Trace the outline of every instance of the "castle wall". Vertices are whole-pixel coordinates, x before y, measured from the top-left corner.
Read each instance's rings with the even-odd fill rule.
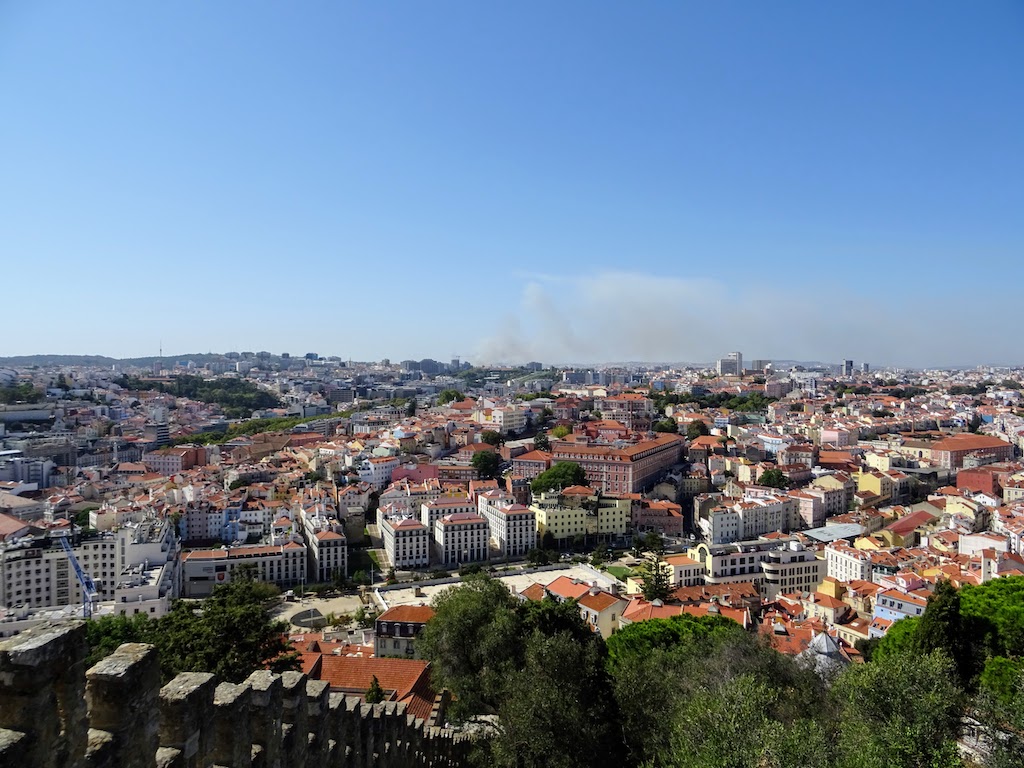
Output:
[[[408,766],[450,768],[464,764],[471,744],[468,736],[428,725],[406,713],[405,704],[393,702],[367,705],[358,698],[330,692],[327,682],[307,679],[302,673],[257,671],[239,685],[219,681],[208,673],[182,673],[161,688],[159,662],[153,645],[125,644],[90,669],[84,667],[88,651],[84,622],[36,627],[0,643],[0,765],[24,768],[264,768],[404,768]]]

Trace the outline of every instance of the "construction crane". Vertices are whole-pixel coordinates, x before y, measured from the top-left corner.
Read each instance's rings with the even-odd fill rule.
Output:
[[[62,546],[72,566],[78,580],[82,588],[83,598],[83,617],[90,620],[92,616],[93,603],[98,599],[98,593],[93,580],[91,576],[83,570],[78,561],[68,540],[68,536],[59,536]]]

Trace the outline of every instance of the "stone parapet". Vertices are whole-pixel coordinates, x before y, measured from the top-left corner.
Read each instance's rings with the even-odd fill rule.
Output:
[[[429,725],[407,714],[405,704],[393,702],[367,705],[358,698],[330,692],[328,684],[291,671],[281,675],[259,670],[241,684],[219,682],[208,673],[183,673],[162,687],[156,649],[146,644],[126,644],[88,670],[84,668],[88,651],[84,622],[37,627],[0,643],[0,764],[28,768],[160,768],[350,768],[422,766],[426,768],[451,768],[465,764],[471,744],[468,736]]]

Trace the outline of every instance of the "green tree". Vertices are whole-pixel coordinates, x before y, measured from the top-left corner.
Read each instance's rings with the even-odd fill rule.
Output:
[[[503,438],[499,432],[492,430],[485,430],[481,432],[481,441],[487,444],[497,447],[503,442]]]
[[[157,621],[149,621],[147,614],[136,614],[130,617],[123,614],[105,616],[86,622],[86,629],[89,651],[86,663],[87,668],[114,652],[122,643],[151,643],[157,630]]]
[[[501,457],[494,451],[486,450],[488,451],[479,451],[474,454],[471,461],[472,466],[477,472],[478,476],[482,479],[490,479],[496,477],[501,464]]]
[[[942,768],[961,765],[956,744],[962,709],[962,693],[955,683],[955,669],[951,661],[940,651],[922,655],[912,654],[879,659],[867,664],[848,667],[836,681],[833,690],[841,709],[839,744],[842,755],[840,765],[856,768]]]
[[[947,580],[942,579],[937,583],[933,592],[929,597],[925,611],[916,626],[913,638],[912,653],[925,654],[938,650],[943,651],[956,667],[961,688],[969,686],[975,674],[973,652],[970,641],[970,637],[961,615],[959,590]]]
[[[572,486],[588,484],[585,470],[578,464],[574,462],[558,462],[549,469],[541,473],[532,481],[531,486],[534,493],[540,493]]]
[[[663,419],[655,423],[653,428],[655,432],[666,433],[678,433],[678,423],[673,419]]]
[[[509,650],[516,649],[522,635],[522,621],[516,610],[517,600],[502,583],[482,573],[465,578],[460,585],[445,589],[433,601],[435,616],[426,624],[417,646],[421,656],[431,662],[431,679],[438,690],[446,688],[455,696],[450,711],[453,718],[460,719],[483,713],[495,713],[501,701],[503,687],[516,666],[515,654]]]
[[[168,679],[181,672],[202,671],[215,673],[223,680],[239,682],[256,670],[266,668],[279,672],[299,668],[299,658],[286,640],[287,623],[273,619],[270,610],[280,592],[275,586],[256,581],[253,567],[240,567],[233,572],[231,582],[214,588],[212,595],[199,603],[183,600],[176,602],[168,614],[154,621],[114,618],[94,622],[88,633],[93,657],[110,653],[122,642],[141,641],[153,643],[157,648],[164,677]]]
[[[548,636],[536,630],[525,642],[524,665],[510,674],[506,691],[498,708],[498,718],[487,764],[503,768],[586,768],[593,766],[621,764],[622,744],[609,682],[603,668],[599,644],[591,639],[581,642],[565,631]]]
[[[763,486],[781,489],[788,488],[788,480],[785,475],[781,470],[773,468],[763,472],[758,479],[757,484]]]
[[[700,420],[689,422],[686,428],[686,435],[688,439],[692,441],[702,436],[706,436],[710,434],[709,428],[705,422]]]
[[[405,416],[410,418],[416,415],[416,402],[415,398],[410,398],[405,410]]]
[[[380,685],[379,681],[376,675],[373,674],[370,685],[364,696],[364,701],[368,704],[374,704],[382,702],[385,700],[384,692]]]
[[[437,402],[440,406],[454,401],[457,402],[464,400],[465,398],[464,394],[458,390],[449,388],[441,391],[437,397]]]
[[[628,624],[606,640],[609,666],[613,670],[630,659],[649,657],[656,649],[667,650],[688,649],[698,656],[706,656],[716,643],[727,638],[743,634],[743,629],[738,623],[720,615],[709,614],[698,618],[686,613],[666,619],[656,619]]]
[[[550,436],[556,439],[561,439],[565,437],[571,433],[570,428],[564,425],[558,425],[549,431]]]
[[[534,438],[534,449],[547,452],[550,451],[550,439],[546,433],[538,433]]]
[[[642,592],[644,599],[649,601],[658,600],[667,600],[672,591],[669,569],[662,561],[659,555],[655,553],[650,553],[645,556],[645,560],[638,568],[639,574],[643,581]]]
[[[551,561],[549,553],[543,549],[533,548],[528,551],[527,556],[527,562],[534,566],[540,566],[547,565]]]
[[[917,628],[921,620],[920,617],[906,617],[893,623],[885,635],[880,639],[872,654],[872,660],[890,660],[914,653],[916,648]]]

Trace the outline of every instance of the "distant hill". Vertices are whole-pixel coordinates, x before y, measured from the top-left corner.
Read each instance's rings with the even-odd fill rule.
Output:
[[[178,361],[190,360],[199,365],[214,361],[222,361],[227,359],[224,355],[209,353],[170,355],[120,359],[94,355],[56,355],[48,354],[6,357],[0,357],[0,366],[14,367],[41,366],[77,366],[110,367],[114,365],[123,366],[148,367],[159,361],[172,365]]]

